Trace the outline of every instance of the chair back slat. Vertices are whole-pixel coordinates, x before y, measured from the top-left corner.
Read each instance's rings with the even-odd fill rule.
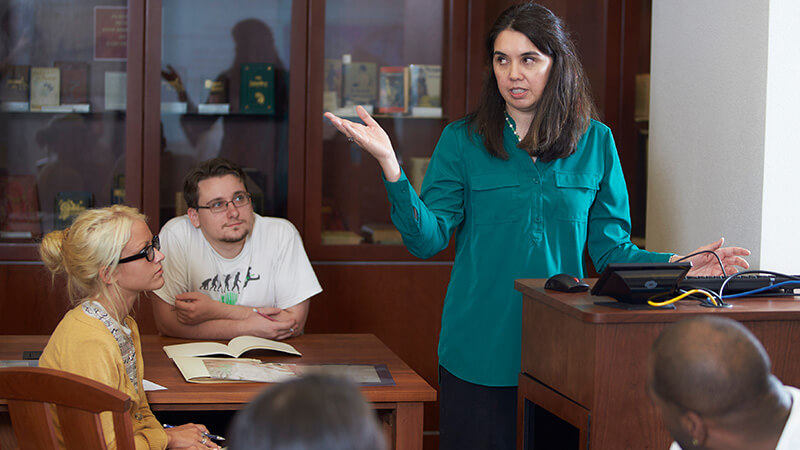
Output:
[[[114,421],[116,447],[121,450],[134,449],[133,429],[130,417],[131,399],[127,394],[96,381],[75,374],[47,368],[29,367],[0,368],[0,398],[8,401],[11,422],[21,450],[59,448],[55,421],[59,424],[61,436],[67,449],[106,449],[100,418],[100,412],[110,411]],[[57,418],[54,422],[54,404]]]
[[[58,448],[58,442],[56,433],[51,418],[51,408],[46,404],[39,402],[32,402],[21,400],[8,400],[9,415],[20,450],[30,450],[54,448]]]
[[[60,424],[60,429],[66,449],[106,450],[105,438],[102,431],[102,426],[99,414],[73,408],[57,405],[57,413]]]

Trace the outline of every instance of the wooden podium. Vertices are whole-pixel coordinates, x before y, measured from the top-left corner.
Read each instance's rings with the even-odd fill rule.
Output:
[[[739,321],[749,328],[761,341],[771,358],[773,373],[786,384],[800,387],[800,302],[791,297],[731,299],[732,309],[716,309],[701,307],[697,301],[679,301],[674,310],[628,310],[596,305],[595,301],[608,302],[614,299],[592,296],[588,293],[569,294],[543,290],[544,279],[517,280],[515,286],[523,295],[521,373],[519,378],[518,405],[518,449],[532,448],[534,421],[530,412],[534,404],[578,429],[578,449],[667,449],[671,440],[646,392],[646,358],[652,343],[666,324],[699,314],[719,314]]]

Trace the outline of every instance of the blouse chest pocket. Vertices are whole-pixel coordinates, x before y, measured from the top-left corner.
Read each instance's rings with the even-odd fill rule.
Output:
[[[557,188],[559,204],[557,206],[559,212],[558,218],[563,220],[587,222],[589,210],[595,198],[598,188],[599,190],[600,176],[595,174],[589,173],[555,172],[555,183]]]
[[[522,202],[519,182],[516,175],[505,173],[475,175],[469,179],[473,198],[471,203],[472,207],[472,217],[476,225],[493,224],[512,222],[518,222],[522,216]]]

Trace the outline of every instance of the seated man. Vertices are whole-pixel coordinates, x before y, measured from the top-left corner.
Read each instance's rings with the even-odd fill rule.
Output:
[[[708,449],[771,449],[784,450],[800,448],[800,390],[782,384],[770,371],[770,360],[759,341],[743,325],[724,317],[703,316],[668,325],[654,343],[648,361],[648,390],[667,428],[676,442],[671,446],[671,450]]]
[[[309,298],[322,290],[308,259],[298,232],[286,219],[259,216],[253,211],[250,197],[245,186],[245,174],[239,167],[224,159],[218,158],[203,162],[186,176],[184,183],[184,196],[188,206],[187,214],[170,220],[160,232],[161,251],[167,256],[163,263],[164,286],[155,292],[160,299],[152,302],[156,325],[162,334],[188,338],[227,339],[241,335],[251,335],[280,340],[302,333],[309,309]]]

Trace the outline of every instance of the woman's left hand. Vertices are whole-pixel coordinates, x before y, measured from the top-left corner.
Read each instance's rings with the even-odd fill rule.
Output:
[[[692,254],[703,251],[711,251],[717,254],[721,260],[725,268],[725,272],[729,275],[738,272],[738,266],[748,270],[750,264],[742,257],[750,255],[750,251],[744,248],[738,247],[722,247],[725,238],[721,238],[717,241],[701,247],[689,253]],[[688,273],[689,276],[719,276],[723,275],[722,269],[719,264],[718,260],[711,253],[700,253],[683,261],[691,261],[693,265],[692,269]],[[670,258],[670,262],[674,262],[679,260],[683,257],[677,254]]]

